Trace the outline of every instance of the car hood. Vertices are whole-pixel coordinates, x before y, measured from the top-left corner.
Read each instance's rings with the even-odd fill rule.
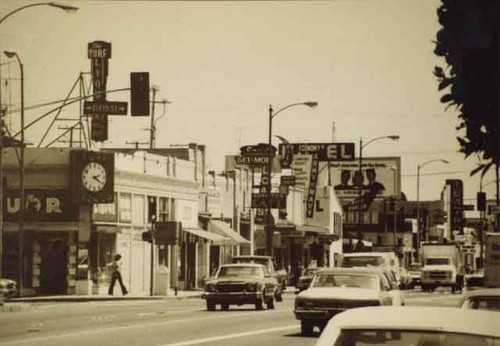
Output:
[[[2,278],[0,280],[0,284],[4,285],[11,284],[16,284],[16,281],[8,279]]]
[[[452,265],[428,265],[423,268],[423,271],[427,271],[446,270],[453,270],[456,268]]]
[[[371,289],[360,288],[344,287],[314,287],[306,290],[298,294],[298,298],[312,299],[317,298],[347,299],[353,300],[357,300],[378,299],[379,296],[377,292]]]

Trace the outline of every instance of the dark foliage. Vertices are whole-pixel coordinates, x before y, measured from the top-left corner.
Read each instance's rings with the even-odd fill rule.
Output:
[[[499,122],[500,110],[500,101],[497,97],[500,81],[498,72],[500,68],[497,28],[500,22],[499,10],[500,5],[498,0],[442,0],[442,5],[437,9],[438,20],[442,27],[437,33],[436,38],[435,54],[443,58],[448,66],[444,69],[436,65],[434,73],[438,80],[438,90],[445,92],[440,101],[447,105],[446,109],[453,107],[459,111],[459,124],[456,129],[465,133],[457,138],[460,146],[460,150],[466,157],[476,153],[481,159],[479,166],[471,172],[471,176],[479,171],[483,176],[492,166],[498,170],[500,150]]]

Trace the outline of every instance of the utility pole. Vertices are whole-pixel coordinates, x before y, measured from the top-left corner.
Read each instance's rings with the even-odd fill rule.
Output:
[[[155,137],[156,133],[155,124],[155,100],[157,89],[157,88],[153,86],[152,91],[152,99],[151,118],[150,137],[150,149],[153,149],[155,146]]]

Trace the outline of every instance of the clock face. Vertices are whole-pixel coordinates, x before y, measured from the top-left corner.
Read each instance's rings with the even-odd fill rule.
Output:
[[[83,168],[82,175],[82,182],[84,188],[91,192],[97,192],[103,189],[106,183],[106,171],[104,167],[100,163],[94,162],[90,162]]]

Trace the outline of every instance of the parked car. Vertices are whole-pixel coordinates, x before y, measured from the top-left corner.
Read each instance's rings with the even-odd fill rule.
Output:
[[[468,273],[464,275],[464,279],[466,287],[470,288],[471,287],[483,287],[484,285],[484,269],[478,269],[478,270],[471,272],[473,273]]]
[[[487,288],[485,289],[480,289],[469,291],[466,293],[461,303],[461,309],[490,310],[500,312],[500,288]]]
[[[366,306],[395,305],[403,304],[401,292],[392,286],[383,271],[379,268],[329,268],[318,271],[315,275],[309,288],[298,294],[295,300],[295,307],[294,311],[295,317],[301,321],[301,332],[305,335],[311,335],[315,326],[322,330],[330,319],[337,314],[348,309]]]
[[[277,301],[282,301],[282,291],[286,290],[288,279],[288,274],[286,270],[282,268],[278,268],[275,264],[275,260],[273,256],[245,255],[240,256],[235,256],[231,259],[233,263],[256,263],[260,264],[265,265],[268,271],[271,275],[276,277],[280,285],[276,298]]]
[[[254,304],[257,310],[262,310],[265,303],[268,309],[274,309],[274,303],[279,284],[275,277],[269,273],[264,265],[252,263],[247,263],[243,264],[226,264],[220,266],[214,276],[207,280],[202,297],[206,300],[206,306],[208,311],[214,311],[216,308],[216,304],[220,304],[222,310],[229,310],[230,305]]]
[[[403,307],[390,307],[368,307],[350,310],[337,315],[330,321],[317,342],[315,346],[352,345],[431,345],[435,346],[448,345],[498,345],[500,341],[500,328],[498,328],[498,316],[496,312],[482,311],[460,310],[448,307],[425,307],[421,306]]]
[[[4,278],[0,278],[0,295],[4,298],[2,299],[7,300],[11,298],[16,296],[18,292],[17,291],[17,283],[16,281]]]
[[[316,272],[323,268],[319,267],[314,268],[308,268],[303,270],[300,276],[297,281],[296,286],[296,287],[299,291],[300,292],[308,288]]]

